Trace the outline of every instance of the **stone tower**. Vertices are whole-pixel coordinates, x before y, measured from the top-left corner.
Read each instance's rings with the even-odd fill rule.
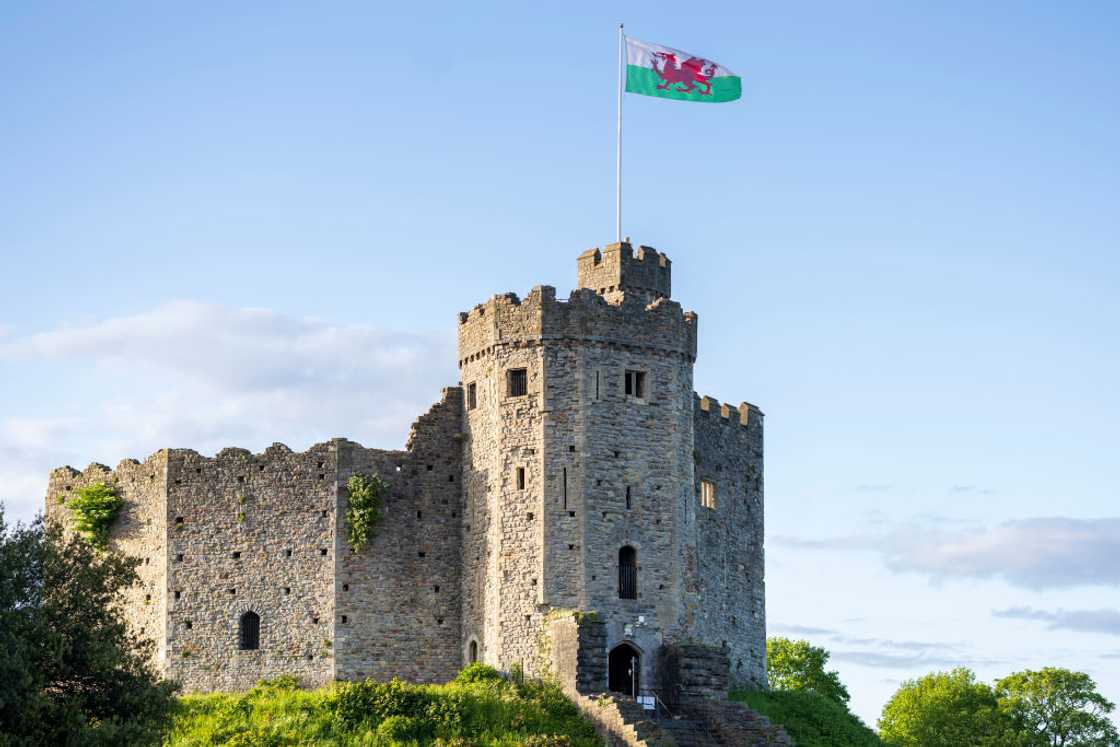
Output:
[[[502,294],[460,316],[459,359],[466,404],[463,450],[465,501],[463,618],[465,650],[504,670],[517,662],[532,673],[541,665],[541,633],[558,610],[593,611],[605,623],[611,685],[622,685],[615,669],[629,668],[630,686],[653,687],[660,678],[655,654],[667,642],[691,640],[726,649],[737,678],[764,682],[764,604],[762,582],[761,412],[748,405],[733,410],[693,393],[693,366],[696,356],[697,316],[671,299],[671,262],[654,249],[621,243],[583,253],[578,260],[578,287],[566,302],[557,300],[554,287],[536,287],[524,301]]]
[[[125,503],[109,534],[114,549],[142,559],[139,583],[122,601],[136,631],[155,640],[155,668],[190,691],[246,688],[262,678],[293,674],[308,684],[367,677],[446,682],[466,663],[479,659],[506,671],[519,664],[530,675],[551,671],[582,694],[613,690],[634,694],[657,689],[665,697],[699,693],[729,679],[766,684],[763,561],[762,413],[748,403],[733,408],[693,392],[698,318],[671,299],[671,262],[656,250],[620,242],[578,257],[578,287],[563,301],[550,286],[538,286],[523,300],[505,293],[458,316],[460,385],[445,389],[439,402],[415,421],[405,449],[381,451],[339,437],[297,453],[278,443],[258,454],[230,447],[209,458],[189,449],[162,449],[145,460],[52,471],[46,505],[47,518],[72,525],[70,496],[95,482],[113,485]],[[346,540],[347,479],[377,473],[387,482],[382,521],[367,546],[356,551]]]

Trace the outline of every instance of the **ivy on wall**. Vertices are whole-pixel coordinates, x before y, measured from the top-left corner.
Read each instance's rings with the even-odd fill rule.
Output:
[[[348,544],[355,553],[360,552],[371,540],[375,530],[382,518],[383,497],[389,487],[376,472],[371,475],[359,474],[352,475],[347,482],[348,506],[345,516]]]
[[[77,490],[75,496],[66,504],[74,519],[75,528],[87,538],[94,546],[103,547],[107,544],[110,527],[125,503],[115,488],[104,483],[98,482]]]

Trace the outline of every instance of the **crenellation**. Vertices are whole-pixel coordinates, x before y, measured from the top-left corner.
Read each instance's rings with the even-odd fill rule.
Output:
[[[209,457],[189,449],[163,449],[145,460],[52,471],[46,514],[68,524],[65,502],[53,499],[100,480],[118,486],[126,505],[109,538],[114,549],[145,558],[139,584],[123,597],[130,624],[157,641],[156,667],[191,691],[247,688],[261,678],[291,673],[310,686],[340,679],[401,677],[420,682],[445,681],[472,658],[507,670],[518,664],[531,676],[557,670],[583,694],[633,686],[619,671],[634,655],[640,690],[659,682],[659,651],[684,641],[714,647],[730,657],[732,679],[765,684],[763,548],[762,412],[745,401],[737,407],[693,391],[699,317],[671,298],[671,261],[655,248],[626,242],[584,251],[577,260],[577,287],[563,300],[552,285],[537,285],[524,297],[505,292],[458,314],[459,385],[446,387],[429,410],[415,418],[403,449],[381,451],[338,437],[297,452],[277,441],[259,453],[231,446]],[[348,480],[355,474],[378,474],[386,485],[380,520],[367,546],[355,553],[347,539]],[[242,624],[252,614],[259,623],[259,648],[242,646]],[[557,644],[547,656],[540,647],[551,636]]]

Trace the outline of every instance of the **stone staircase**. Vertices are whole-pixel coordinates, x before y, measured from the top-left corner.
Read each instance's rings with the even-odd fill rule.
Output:
[[[781,727],[773,725],[763,716],[739,703],[726,700],[705,699],[692,701],[679,707],[675,717],[663,714],[656,719],[630,698],[612,693],[590,697],[574,694],[569,694],[583,713],[595,722],[606,743],[613,747],[768,747],[791,747],[792,742]]]
[[[665,734],[679,747],[714,747],[724,744],[715,739],[702,721],[682,718],[680,719],[663,719],[657,722]]]

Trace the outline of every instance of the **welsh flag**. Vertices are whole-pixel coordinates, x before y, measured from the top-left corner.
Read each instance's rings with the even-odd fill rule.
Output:
[[[626,37],[626,54],[627,62],[625,91],[633,93],[671,99],[714,103],[733,101],[741,98],[741,79],[725,67],[704,58],[679,50]]]

